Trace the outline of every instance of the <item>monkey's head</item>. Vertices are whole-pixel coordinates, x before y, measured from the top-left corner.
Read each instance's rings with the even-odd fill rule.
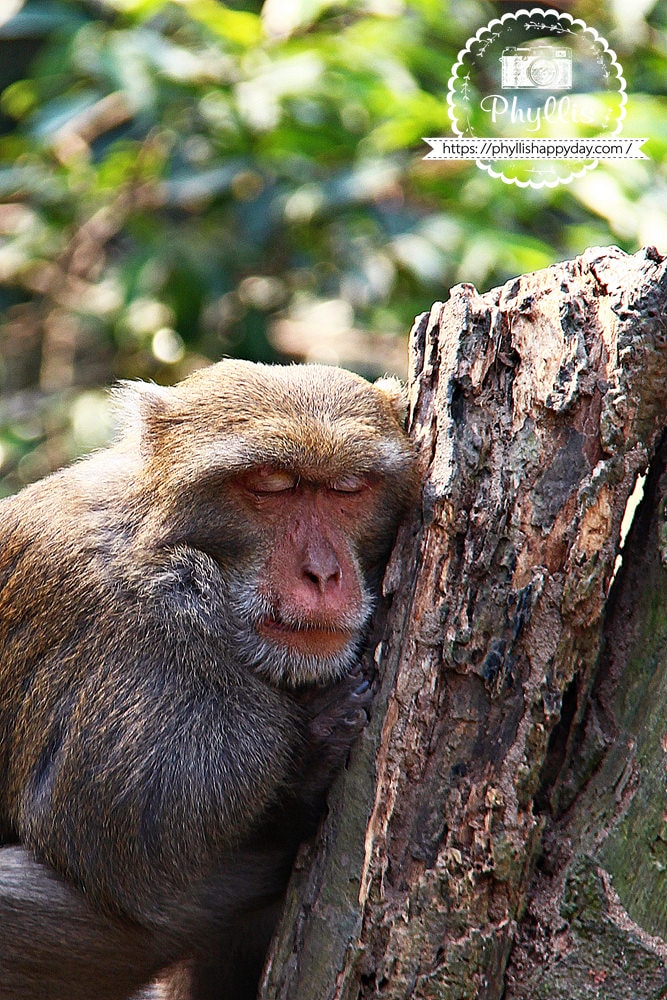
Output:
[[[374,594],[399,521],[415,491],[414,453],[404,431],[404,401],[398,381],[387,379],[373,385],[344,370],[321,366],[269,366],[229,360],[199,371],[171,389],[146,384],[128,387],[135,415],[129,437],[139,437],[138,505],[143,511],[144,534],[158,550],[196,551],[223,589],[217,625],[247,664],[274,683],[287,686],[329,681],[343,673],[356,658],[359,641],[371,613]]]

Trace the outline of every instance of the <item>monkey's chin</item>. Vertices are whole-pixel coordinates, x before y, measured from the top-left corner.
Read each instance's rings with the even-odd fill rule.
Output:
[[[257,629],[261,636],[285,647],[289,650],[304,656],[321,657],[338,657],[347,650],[356,637],[356,633],[345,629],[329,629],[313,627],[297,628],[267,616],[258,624]]]

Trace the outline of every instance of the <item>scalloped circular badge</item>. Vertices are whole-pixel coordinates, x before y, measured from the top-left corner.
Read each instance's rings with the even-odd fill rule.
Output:
[[[626,104],[626,87],[621,67],[605,39],[583,21],[553,9],[532,8],[509,13],[481,28],[459,53],[449,81],[448,110],[454,134],[462,139],[475,140],[475,148],[483,154],[475,161],[480,168],[510,184],[536,188],[566,183],[597,165],[596,148],[603,149],[604,141],[620,132]],[[567,158],[558,159],[558,151],[567,148]],[[532,159],[530,154],[540,149],[540,159]],[[553,150],[553,158],[545,159],[545,151]]]

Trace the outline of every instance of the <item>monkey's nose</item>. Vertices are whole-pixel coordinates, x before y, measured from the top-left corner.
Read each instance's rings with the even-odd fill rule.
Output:
[[[324,595],[331,590],[340,586],[342,575],[341,567],[333,554],[330,559],[320,560],[308,558],[302,566],[302,577],[313,585],[320,594]]]
[[[340,589],[342,581],[342,568],[335,548],[328,539],[317,535],[313,538],[309,539],[302,552],[301,565],[301,579],[317,591],[318,595],[322,596],[331,595]]]

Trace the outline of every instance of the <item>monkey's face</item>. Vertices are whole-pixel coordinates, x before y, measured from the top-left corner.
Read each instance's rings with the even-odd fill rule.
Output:
[[[360,641],[374,604],[362,550],[372,548],[380,490],[377,476],[351,474],[328,481],[308,480],[294,470],[263,464],[228,482],[228,496],[266,556],[255,560],[256,570],[231,600],[240,609],[245,635],[242,647],[253,668],[275,683],[294,685],[329,681],[341,675],[355,659]]]
[[[272,367],[224,361],[174,388],[144,397],[142,440],[148,459],[145,469],[162,547],[184,544],[211,558],[224,593],[217,616],[222,637],[241,661],[274,683],[287,686],[330,681],[345,672],[354,661],[373,607],[373,596],[399,520],[414,490],[414,455],[403,430],[395,386],[374,387],[348,372],[316,366]]]

